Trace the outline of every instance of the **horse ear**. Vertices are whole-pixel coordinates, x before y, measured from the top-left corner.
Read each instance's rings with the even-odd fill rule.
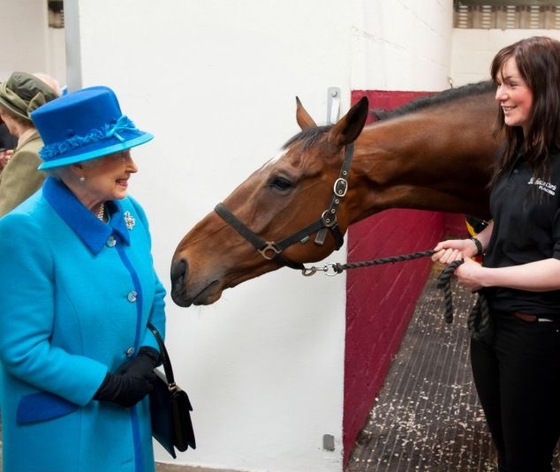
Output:
[[[317,127],[316,123],[305,109],[301,103],[298,97],[296,97],[296,120],[298,124],[302,130]]]
[[[364,126],[368,116],[369,103],[367,97],[362,97],[332,128],[329,133],[329,139],[337,145],[342,147],[354,142],[361,132]]]

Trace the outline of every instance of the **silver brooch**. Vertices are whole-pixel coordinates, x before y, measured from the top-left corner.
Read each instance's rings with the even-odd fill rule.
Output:
[[[135,220],[134,218],[129,211],[125,211],[124,216],[124,218],[125,224],[128,230],[132,230],[135,224]]]

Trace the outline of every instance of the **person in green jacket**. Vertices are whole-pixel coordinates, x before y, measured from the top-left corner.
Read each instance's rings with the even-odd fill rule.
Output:
[[[46,103],[60,96],[60,89],[57,82],[52,78],[44,74],[31,74],[24,72],[13,72],[6,82],[0,84],[0,117],[7,127],[10,133],[18,138],[18,145],[11,154],[7,163],[0,174],[0,218],[6,214],[38,190],[44,181],[45,173],[37,169],[41,162],[38,153],[43,143],[30,117],[30,113]]]

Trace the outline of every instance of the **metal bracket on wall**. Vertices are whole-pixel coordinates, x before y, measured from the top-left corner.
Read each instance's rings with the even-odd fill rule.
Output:
[[[337,122],[339,118],[340,112],[340,104],[341,92],[340,88],[334,87],[328,87],[327,114],[327,124],[333,124]]]
[[[335,449],[335,440],[333,435],[329,434],[324,434],[323,437],[323,449],[329,451],[334,451]]]

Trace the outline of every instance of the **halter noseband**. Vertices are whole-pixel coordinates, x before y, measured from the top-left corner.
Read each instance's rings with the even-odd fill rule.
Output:
[[[259,253],[267,260],[275,260],[282,264],[294,269],[304,270],[303,264],[294,262],[282,255],[283,250],[297,242],[306,243],[312,233],[317,233],[314,242],[319,245],[323,245],[328,231],[333,235],[336,250],[340,249],[344,241],[344,237],[338,225],[336,214],[341,203],[348,190],[348,183],[347,179],[353,156],[354,143],[347,145],[343,162],[339,175],[333,186],[333,193],[329,207],[322,214],[318,220],[278,242],[265,241],[251,230],[225,207],[223,203],[219,203],[214,209],[218,215],[222,218],[243,237],[256,248]]]

